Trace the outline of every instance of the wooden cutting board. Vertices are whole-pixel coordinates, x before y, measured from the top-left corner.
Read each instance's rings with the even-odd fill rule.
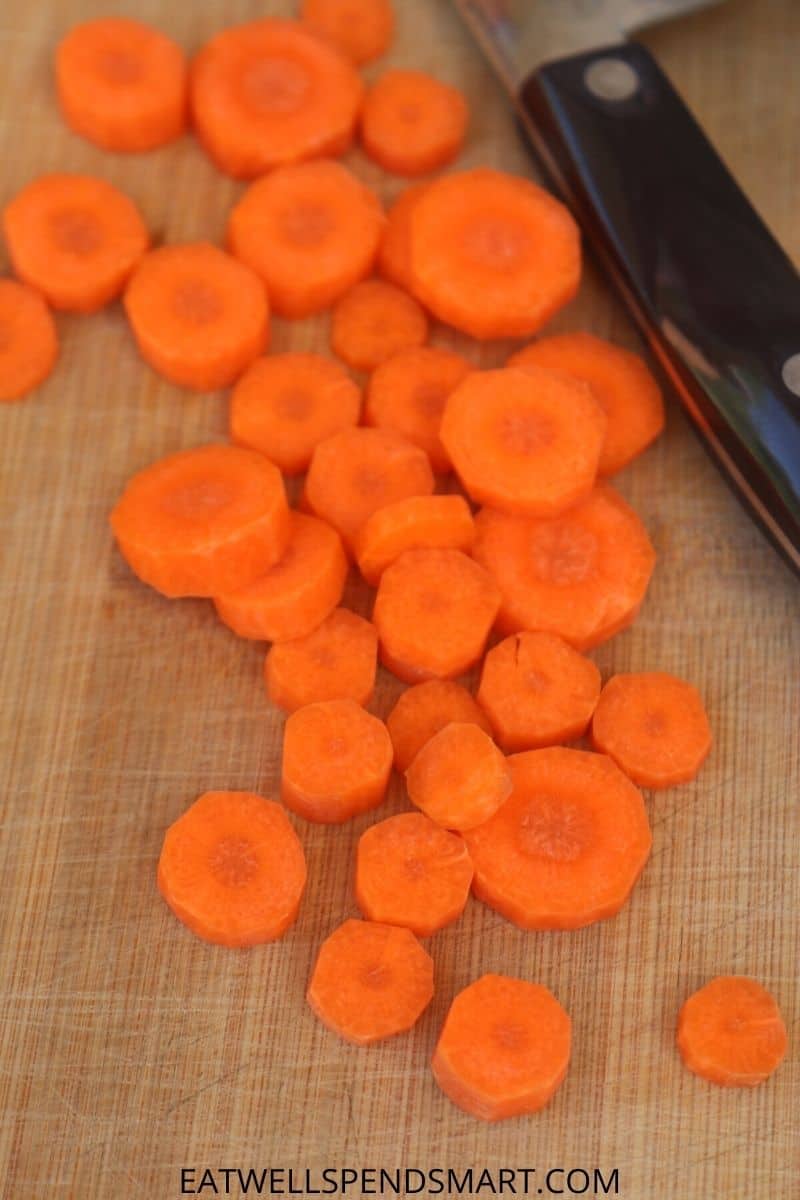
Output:
[[[243,953],[208,947],[174,921],[155,890],[155,863],[165,827],[203,790],[219,786],[276,793],[282,720],[262,693],[262,648],[235,640],[205,602],[169,603],[135,582],[113,548],[105,516],[129,474],[168,451],[225,436],[225,396],[181,394],[140,363],[118,305],[92,318],[59,317],[62,362],[36,397],[1,411],[2,481],[0,618],[2,809],[0,992],[0,1192],[15,1197],[179,1196],[181,1168],[216,1168],[509,1167],[617,1169],[623,1200],[774,1200],[800,1187],[798,938],[800,829],[800,587],[747,520],[708,461],[671,396],[664,439],[617,481],[651,529],[660,557],[650,595],[636,627],[596,653],[603,672],[658,667],[692,678],[707,698],[717,744],[697,783],[648,798],[655,839],[653,858],[630,904],[616,920],[575,934],[525,935],[474,901],[459,924],[433,939],[439,992],[413,1033],[365,1053],[339,1042],[314,1020],[302,995],[319,939],[355,910],[351,881],[353,850],[367,819],[341,828],[302,827],[311,880],[300,920],[282,943]],[[159,240],[218,239],[239,186],[217,174],[191,139],[142,159],[107,156],[65,132],[55,108],[49,63],[58,38],[73,22],[111,11],[152,19],[192,50],[221,25],[291,8],[278,0],[129,0],[5,0],[0,15],[0,142],[3,201],[38,172],[67,169],[101,173],[135,197]],[[726,6],[652,33],[647,38],[784,244],[800,259],[800,89],[797,78],[800,8],[791,0],[731,0]],[[520,975],[549,985],[573,1015],[576,1047],[569,1077],[552,1105],[538,1117],[488,1128],[461,1114],[438,1092],[427,1067],[438,1029],[453,993],[487,969]],[[751,1093],[715,1089],[685,1072],[673,1047],[676,1012],[688,992],[719,972],[753,973],[776,994],[795,1037],[789,1059],[771,1083]],[[443,0],[398,0],[401,27],[391,61],[433,70],[467,90],[475,118],[465,161],[531,173],[500,93]],[[631,325],[590,263],[580,298],[555,327],[585,327],[636,347]],[[326,319],[275,325],[274,349],[326,347]],[[435,341],[457,346],[483,365],[501,362],[508,346],[475,347],[439,330]],[[351,161],[387,200],[402,187],[355,153]],[[399,686],[384,674],[373,707],[385,716]],[[366,613],[369,595],[354,582],[348,597]],[[385,814],[405,803],[397,783]]]

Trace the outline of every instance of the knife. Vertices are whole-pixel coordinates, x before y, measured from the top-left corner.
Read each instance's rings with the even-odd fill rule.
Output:
[[[730,174],[675,89],[645,47],[627,38],[648,25],[721,0],[452,0],[508,90],[526,136],[555,185],[570,206],[666,372],[722,472],[788,562],[800,574],[800,276]]]

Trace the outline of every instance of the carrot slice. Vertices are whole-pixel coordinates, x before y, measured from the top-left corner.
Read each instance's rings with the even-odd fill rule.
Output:
[[[289,716],[285,726],[281,774],[281,798],[288,808],[308,820],[319,823],[340,823],[379,806],[385,797],[392,765],[392,745],[385,725],[350,698],[313,703],[298,709]]]
[[[290,537],[287,547],[279,561],[254,583],[249,586],[215,598],[214,602],[219,616],[239,636],[256,640],[283,641],[306,636],[320,625],[341,600],[348,569],[347,559],[338,534],[330,526],[314,517],[292,511]]]
[[[649,856],[652,839],[642,794],[608,757],[588,752],[556,747],[519,753],[507,759],[514,787],[510,797],[489,821],[464,835],[475,867],[474,893],[488,905],[523,929],[575,929],[615,915],[626,902]]]
[[[460,551],[452,549],[421,548],[404,551],[382,574],[374,607],[373,617],[380,641],[381,661],[404,682],[416,683],[428,678],[450,678],[466,672],[480,657],[499,608],[499,592],[489,574]]]
[[[10,279],[0,279],[0,402],[18,400],[43,382],[51,373],[58,356],[58,343],[55,325],[49,309],[39,293],[26,285]]]
[[[433,961],[410,930],[386,924],[349,919],[336,929],[322,945],[308,985],[307,1002],[321,1022],[343,1039],[362,1046],[405,1032],[413,1026],[434,995]]]
[[[585,501],[559,517],[547,519],[522,518],[484,508],[476,517],[476,538],[472,553],[496,581],[502,597],[497,626],[504,635],[524,630],[544,630],[558,634],[581,651],[597,645],[632,623],[644,598],[655,563],[655,551],[637,515],[609,485],[596,488]]]
[[[692,684],[664,672],[616,674],[603,688],[592,722],[592,740],[596,749],[614,759],[618,766],[639,786],[657,789],[669,787],[693,779],[708,755],[712,744],[712,734],[701,696]]]
[[[465,909],[474,870],[462,837],[440,827],[422,813],[408,812],[390,817],[370,827],[360,837],[357,850],[356,881],[357,902],[364,916],[371,920],[406,927],[419,937],[426,937],[456,920]]]
[[[549,193],[530,181],[493,170],[482,168],[447,175],[428,185],[411,212],[411,265],[415,294],[437,318],[479,339],[526,336],[535,332],[576,294],[580,280],[581,263],[579,231],[568,209]]]
[[[210,942],[237,948],[277,940],[295,921],[308,875],[302,846],[281,805],[248,792],[209,792],[199,797],[167,831],[158,864],[158,888],[174,914],[198,936]]]
[[[379,365],[369,380],[365,410],[365,422],[375,427],[393,429],[426,451],[435,472],[446,472],[451,468],[450,460],[439,436],[442,418],[448,397],[473,369],[471,364],[458,354],[437,347],[418,347],[399,353]]]
[[[492,731],[488,719],[473,697],[462,685],[450,680],[431,679],[411,687],[403,692],[388,717],[386,723],[394,746],[395,766],[399,772],[405,772],[424,745],[443,728],[452,722],[475,724],[489,735]]]
[[[348,698],[362,705],[367,705],[374,689],[377,665],[377,634],[370,622],[345,608],[336,608],[308,635],[273,645],[266,656],[265,681],[269,697],[273,703],[290,712],[315,702]]]
[[[423,345],[428,335],[428,322],[424,311],[414,298],[395,286],[379,279],[370,279],[357,284],[340,298],[333,308],[331,326],[331,346],[335,354],[354,369],[368,372],[373,370],[383,362],[402,351]]]
[[[417,754],[406,772],[406,781],[410,800],[440,826],[464,832],[488,821],[507,799],[512,787],[511,775],[505,758],[488,735],[474,723],[450,723],[433,736]]]
[[[314,353],[284,353],[256,359],[238,380],[231,395],[229,419],[231,436],[234,441],[263,453],[286,474],[295,475],[307,469],[316,445],[337,432],[358,424],[361,402],[361,391],[343,368],[333,360]]]
[[[124,296],[125,308],[142,357],[164,377],[178,385],[203,391],[229,386],[252,361],[265,351],[269,338],[269,310],[264,286],[254,272],[210,243],[197,243],[160,247],[145,256],[132,276]]]
[[[380,273],[384,278],[407,291],[413,291],[414,280],[411,268],[411,217],[418,201],[428,187],[428,183],[415,183],[405,188],[390,208],[378,254],[377,266]]]
[[[562,373],[530,368],[523,370],[511,368],[471,373],[456,387],[447,400],[440,430],[441,440],[464,487],[473,500],[507,512],[536,517],[554,517],[588,495],[594,484],[606,426],[606,417],[587,385]]]
[[[288,318],[304,317],[325,309],[372,270],[386,219],[377,196],[342,165],[331,161],[315,161],[284,166],[252,184],[232,211],[228,225],[228,245],[233,254],[257,272],[265,282],[275,312]]]
[[[59,102],[65,120],[75,132],[106,150],[129,152],[147,151],[175,140],[186,128],[188,101],[188,68],[184,52],[175,42],[153,27],[136,20],[121,18],[102,18],[82,23],[72,28],[59,44],[56,55],[56,83]]]
[[[486,974],[458,993],[448,1012],[431,1064],[436,1082],[455,1105],[471,1115],[490,1122],[537,1111],[548,1103],[566,1076],[571,1052],[571,1023],[569,1015],[546,987],[497,974]]]
[[[507,752],[515,752],[542,747],[576,739],[586,731],[600,695],[601,679],[597,666],[556,635],[544,632],[525,632],[509,637],[491,649],[485,657],[477,699],[489,718],[498,744]]]
[[[377,585],[384,570],[406,550],[418,547],[449,547],[468,552],[474,539],[474,523],[471,511],[463,497],[454,494],[411,497],[386,506],[376,511],[361,528],[355,538],[355,552],[359,567],[366,581],[373,586]]]
[[[253,584],[284,553],[290,534],[289,512],[280,472],[262,456],[231,446],[213,444],[171,454],[133,476],[110,515],[111,526],[124,558],[137,576],[167,596],[216,596]]]
[[[21,279],[41,292],[54,309],[92,313],[117,296],[148,247],[148,232],[135,205],[127,196],[102,179],[76,174],[45,174],[24,187],[6,206],[3,212],[3,226],[13,269]]]
[[[461,91],[421,71],[393,69],[385,73],[367,92],[361,114],[361,137],[365,153],[387,171],[406,176],[422,175],[444,166],[457,157],[464,143],[469,117],[467,103]]]
[[[206,43],[194,60],[191,79],[191,104],[197,135],[220,169],[237,178],[252,178],[284,163],[341,153],[350,146],[364,88],[353,66],[299,22],[275,19],[264,19],[223,30]]]
[[[587,383],[606,413],[607,427],[599,464],[599,473],[604,476],[617,472],[645,450],[664,429],[664,407],[659,385],[640,356],[589,333],[577,332],[557,335],[540,340],[514,354],[507,365],[524,368],[530,366],[561,370]]]
[[[356,65],[362,65],[383,55],[390,46],[394,30],[394,12],[390,0],[303,0],[300,17],[316,34],[325,38]]]
[[[677,1032],[677,1045],[686,1066],[696,1075],[715,1084],[732,1087],[752,1087],[763,1083],[779,1066],[787,1050],[787,1031],[776,1001],[768,991],[754,979],[741,976],[720,976],[711,980],[688,998],[680,1011]]]

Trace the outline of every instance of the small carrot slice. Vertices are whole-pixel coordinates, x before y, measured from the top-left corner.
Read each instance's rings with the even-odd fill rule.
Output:
[[[351,143],[364,88],[353,66],[300,23],[287,20],[264,19],[225,29],[204,45],[193,62],[191,77],[191,104],[195,127],[202,144],[221,170],[237,178],[250,179],[285,163],[343,153]]]
[[[414,298],[395,286],[379,279],[370,279],[357,284],[338,300],[333,309],[331,327],[331,346],[335,354],[355,370],[372,371],[384,361],[405,350],[423,345],[428,337],[428,322],[423,309]]]
[[[342,164],[323,160],[282,166],[251,185],[234,208],[229,219],[227,237],[230,251],[264,279],[275,312],[288,318],[300,318],[324,310],[371,271],[386,221],[378,198]]]
[[[507,759],[513,781],[513,793],[489,821],[464,835],[475,867],[473,891],[486,904],[523,929],[575,929],[615,915],[627,900],[650,854],[652,838],[642,795],[610,758],[584,751],[555,747],[518,754]]]
[[[75,132],[106,150],[129,152],[148,151],[177,139],[186,129],[188,101],[188,68],[184,53],[176,43],[156,29],[140,21],[122,18],[101,18],[84,22],[72,28],[59,44],[56,55],[56,84],[60,107],[66,121]]]
[[[394,746],[395,766],[399,772],[405,772],[424,745],[443,728],[452,722],[474,724],[491,735],[491,727],[487,717],[474,698],[463,686],[451,680],[430,679],[407,689],[402,693],[387,719],[386,723]]]
[[[281,773],[281,799],[289,809],[308,820],[319,823],[340,823],[377,807],[384,800],[392,765],[392,745],[384,724],[350,698],[313,703],[298,709],[289,716],[285,726]]]
[[[410,800],[440,826],[464,832],[488,821],[507,799],[512,789],[511,775],[505,758],[488,735],[474,723],[450,723],[433,736],[417,754],[406,772],[406,781]]]
[[[132,476],[110,516],[111,527],[124,558],[138,577],[169,597],[192,596],[209,597],[237,590],[255,581],[283,555],[290,535],[289,513],[280,471],[260,455],[236,447],[212,444],[171,454]]]
[[[43,382],[51,373],[58,357],[58,343],[55,325],[49,309],[39,293],[26,285],[10,279],[0,279],[0,402],[18,400]]]
[[[543,632],[525,632],[511,636],[492,648],[485,657],[477,697],[479,703],[488,716],[497,742],[508,753],[538,748],[576,739],[586,731],[600,695],[601,679],[598,667],[555,634]]]
[[[265,288],[254,272],[210,243],[164,246],[152,251],[143,258],[126,287],[124,305],[142,357],[164,377],[178,385],[202,391],[228,386],[266,349],[269,339],[269,310]]]
[[[562,373],[532,368],[524,370],[511,368],[471,373],[456,387],[447,400],[440,430],[441,440],[459,478],[473,500],[519,516],[554,517],[587,496],[594,484],[606,427],[605,415],[586,384]]]
[[[72,174],[50,174],[41,176],[19,191],[3,210],[3,227],[13,268],[18,277],[41,292],[51,306],[61,310],[88,313],[96,311],[118,295],[148,246],[148,232],[136,207],[130,199],[106,181],[91,176]]]
[[[384,570],[406,550],[419,547],[449,547],[468,552],[474,539],[474,523],[471,511],[463,497],[455,494],[411,497],[386,506],[376,511],[364,524],[355,537],[355,554],[364,579],[373,586],[377,585]]]
[[[670,787],[693,779],[710,752],[712,741],[712,734],[701,696],[693,685],[670,674],[662,672],[618,674],[610,679],[603,689],[592,722],[592,740],[596,749],[614,759],[618,766],[639,786],[657,789]]]
[[[453,1103],[470,1115],[491,1122],[541,1110],[550,1100],[566,1076],[571,1052],[571,1023],[569,1015],[547,988],[523,980],[487,973],[457,994],[448,1012],[431,1063],[436,1082]]]
[[[303,0],[300,17],[316,34],[325,38],[347,58],[357,65],[362,65],[383,55],[390,46],[394,30],[394,11],[390,0]]]
[[[308,986],[307,1000],[318,1019],[333,1032],[356,1045],[365,1046],[406,1031],[414,1025],[434,995],[433,961],[410,930],[380,923],[348,919],[322,943]]]
[[[361,114],[361,138],[364,149],[371,158],[387,171],[406,176],[422,175],[444,166],[456,158],[464,143],[469,117],[467,103],[461,91],[421,71],[393,69],[385,73],[367,92]]]
[[[167,831],[158,864],[157,882],[160,892],[174,914],[198,936],[207,941],[231,947],[246,947],[280,938],[296,919],[307,878],[305,856],[300,842],[282,807],[276,802],[248,792],[209,792],[199,797]]]
[[[348,698],[362,705],[367,704],[374,690],[377,665],[377,633],[370,622],[345,608],[336,608],[307,636],[274,644],[265,658],[265,681],[269,698],[273,703],[290,712],[315,702]]]
[[[710,1082],[727,1087],[754,1087],[764,1082],[779,1066],[785,1055],[788,1041],[786,1027],[775,999],[758,981],[744,976],[720,976],[711,980],[689,997],[680,1011],[677,1030],[677,1045],[684,1063],[693,1073]]]
[[[394,815],[372,826],[363,833],[358,841],[356,871],[356,898],[362,913],[370,920],[409,928],[418,938],[426,937],[456,920],[464,910],[469,894],[473,871],[465,843],[461,837],[440,827],[422,813],[407,812]]]
[[[604,476],[616,473],[641,453],[660,435],[664,427],[664,407],[659,385],[641,357],[621,347],[586,332],[560,334],[542,339],[514,354],[507,365],[524,368],[530,366],[561,370],[587,383],[606,413],[607,427],[599,464],[599,473]]]
[[[387,221],[379,249],[377,263],[378,271],[385,279],[409,292],[413,290],[414,282],[411,266],[411,216],[418,201],[427,188],[428,183],[415,183],[405,188],[390,208]]]
[[[357,425],[361,406],[361,392],[345,370],[333,360],[314,353],[283,353],[255,360],[236,383],[230,399],[229,422],[232,439],[265,455],[286,474],[295,475],[307,469],[316,445],[343,429]]]

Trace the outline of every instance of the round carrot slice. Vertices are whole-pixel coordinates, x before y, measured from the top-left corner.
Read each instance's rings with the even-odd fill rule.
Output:
[[[384,570],[406,550],[418,547],[450,547],[468,552],[474,539],[474,523],[471,511],[463,497],[454,494],[411,497],[386,506],[376,511],[361,528],[355,538],[355,551],[359,567],[365,580],[373,586],[377,585]]]
[[[269,340],[269,309],[263,284],[251,270],[211,244],[197,243],[162,247],[147,254],[134,273],[125,292],[124,303],[140,352],[147,362],[164,377],[181,386],[203,391],[229,386],[266,348]]]
[[[308,635],[272,645],[265,662],[265,681],[269,698],[278,706],[290,712],[314,702],[348,698],[362,705],[367,704],[374,690],[377,666],[377,634],[371,622],[344,608],[336,608]]]
[[[385,725],[350,698],[313,703],[298,709],[289,716],[285,726],[281,775],[281,798],[288,808],[308,820],[319,823],[340,823],[380,805],[384,799],[392,767],[392,745]]]
[[[364,1046],[406,1031],[413,1026],[434,995],[433,961],[410,930],[390,925],[349,919],[334,931],[322,945],[308,986],[307,1001],[322,1023],[344,1040]]]
[[[121,293],[126,281],[148,247],[148,233],[138,210],[128,197],[100,178],[71,174],[45,174],[23,188],[3,210],[3,226],[13,269],[20,278],[41,292],[55,309],[89,313],[97,310]]]
[[[364,88],[353,66],[300,23],[287,20],[265,19],[226,29],[207,42],[194,59],[191,82],[191,101],[195,127],[203,144],[220,169],[237,178],[252,178],[284,163],[343,152],[351,142]]]
[[[610,756],[637,785],[654,789],[665,788],[693,779],[708,755],[712,744],[712,734],[701,696],[693,685],[670,674],[661,672],[617,674],[603,688],[592,722],[592,740],[596,749]]]
[[[377,196],[341,164],[328,161],[315,161],[284,166],[252,184],[232,211],[228,226],[228,243],[232,253],[257,272],[266,284],[274,311],[288,318],[301,318],[327,308],[344,293],[371,272],[386,219]]]
[[[556,747],[531,751],[508,758],[514,788],[509,798],[488,822],[464,834],[475,868],[474,890],[477,897],[523,929],[575,929],[615,915],[626,902],[649,856],[652,839],[642,794],[609,758],[588,752]]]
[[[306,861],[301,844],[281,805],[248,792],[210,792],[200,796],[167,831],[158,864],[157,884],[170,909],[192,932],[207,941],[233,947],[245,947],[277,939],[283,935],[296,918],[307,879]]]
[[[508,798],[512,785],[511,775],[505,758],[488,735],[475,723],[450,723],[433,736],[419,751],[406,772],[406,781],[410,800],[437,824],[445,828],[463,831],[472,829],[488,820]]]
[[[405,350],[423,345],[428,335],[428,323],[424,311],[414,298],[393,285],[379,279],[371,279],[357,284],[337,301],[333,309],[331,327],[331,346],[335,354],[355,370],[371,371],[393,356]]]
[[[564,1080],[568,1068],[571,1046],[571,1024],[570,1017],[549,990],[543,986],[505,976],[486,974],[457,994],[449,1010],[431,1063],[436,1082],[453,1103],[471,1115],[490,1122],[537,1111],[544,1107]]]
[[[325,38],[345,56],[357,65],[365,64],[384,54],[390,45],[394,30],[394,12],[390,0],[303,0],[301,11],[302,20],[317,34]]]
[[[427,188],[428,183],[415,183],[405,188],[390,208],[378,254],[377,264],[379,272],[385,279],[407,291],[413,291],[414,280],[411,268],[411,217],[418,200]]]
[[[363,914],[370,920],[406,927],[419,937],[426,937],[456,920],[465,908],[474,871],[462,837],[440,827],[422,813],[401,813],[371,826],[360,837],[357,850],[356,881],[357,902]]]
[[[387,72],[368,90],[361,114],[361,138],[366,153],[385,170],[407,176],[426,174],[451,162],[461,150],[466,134],[469,115],[465,98],[459,90],[421,71],[393,69]]]
[[[134,475],[110,515],[111,526],[123,556],[138,577],[167,596],[213,596],[231,592],[255,582],[284,553],[290,533],[289,513],[280,472],[262,456],[234,447],[213,444],[172,454]]]
[[[451,722],[475,724],[490,735],[491,729],[488,719],[471,694],[461,685],[451,680],[431,679],[406,689],[401,695],[388,717],[386,723],[394,746],[395,766],[399,772],[405,772],[421,749],[436,734]]]
[[[740,976],[720,976],[711,980],[688,998],[680,1012],[677,1031],[677,1045],[686,1066],[696,1075],[715,1084],[732,1087],[752,1087],[763,1083],[779,1066],[787,1050],[787,1031],[776,1001],[766,989],[754,979]]]
[[[50,375],[58,356],[58,343],[55,325],[50,311],[39,293],[26,285],[10,279],[0,279],[0,401],[11,401],[19,399],[43,382]]]
[[[129,152],[147,151],[173,141],[185,131],[187,117],[188,69],[184,53],[177,44],[158,30],[137,20],[121,18],[103,18],[82,23],[74,27],[59,44],[56,55],[56,83],[60,107],[67,122],[75,132],[106,150]]]

